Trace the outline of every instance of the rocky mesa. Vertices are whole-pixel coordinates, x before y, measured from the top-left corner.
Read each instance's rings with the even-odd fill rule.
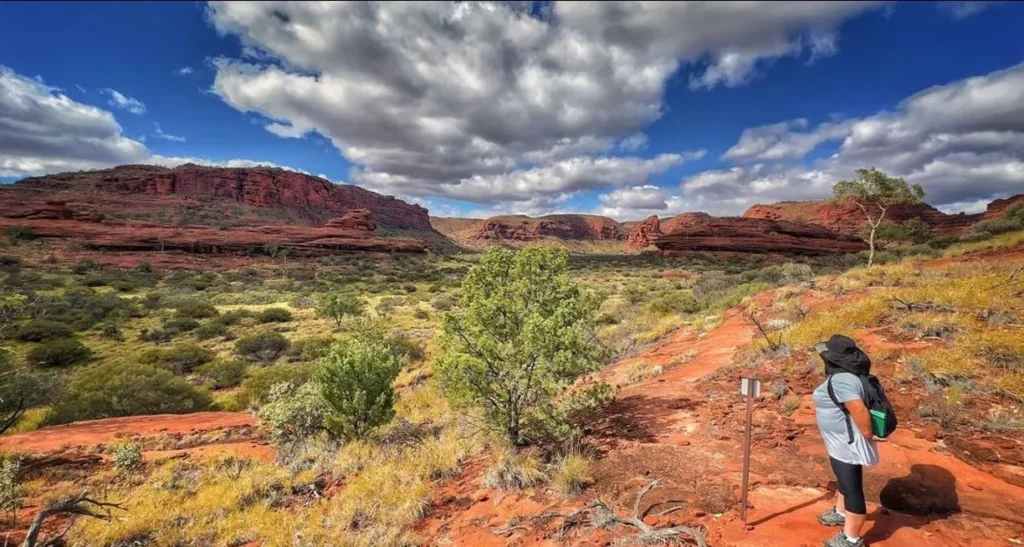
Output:
[[[466,247],[483,247],[496,243],[505,243],[513,246],[524,243],[553,239],[565,241],[620,241],[626,239],[626,230],[617,222],[610,218],[593,215],[558,214],[533,218],[523,215],[509,215],[492,217],[487,219],[470,219],[435,217],[431,219],[433,228]]]
[[[838,201],[826,200],[813,201],[783,202],[773,204],[760,204],[752,206],[744,212],[743,217],[750,218],[804,222],[816,224],[847,235],[856,235],[867,223],[865,215],[858,205],[851,200]],[[927,204],[901,205],[893,206],[887,209],[886,218],[899,223],[918,217],[930,227],[934,235],[958,235],[970,230],[972,225],[984,219],[994,218],[1000,215],[1012,204],[1024,200],[1024,193],[1006,199],[996,200],[989,204],[985,213],[973,214],[946,214]]]
[[[697,213],[675,221],[671,230],[662,234],[653,244],[658,250],[672,252],[701,251],[805,255],[835,253],[854,253],[867,249],[866,243],[858,237],[841,234],[813,224],[780,220],[758,219],[738,217],[714,217]]]
[[[170,211],[191,212],[190,224],[202,224],[228,217],[239,224],[260,225],[277,223],[319,226],[352,210],[368,210],[380,226],[391,229],[432,231],[427,210],[391,196],[385,196],[353,185],[335,184],[321,178],[282,169],[266,167],[236,168],[206,167],[193,164],[185,164],[175,168],[144,165],[126,165],[105,170],[65,173],[25,179],[0,189],[0,213],[8,216],[30,210],[43,210],[47,201],[64,201],[77,211],[92,210],[115,213],[120,218],[157,222]]]

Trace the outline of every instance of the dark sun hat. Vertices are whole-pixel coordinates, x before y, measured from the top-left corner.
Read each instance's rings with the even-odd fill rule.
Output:
[[[869,374],[871,363],[869,357],[858,347],[853,339],[843,335],[832,335],[827,342],[815,344],[814,349],[827,364],[855,374]]]

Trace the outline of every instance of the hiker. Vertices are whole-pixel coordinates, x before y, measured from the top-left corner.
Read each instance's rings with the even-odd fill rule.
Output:
[[[825,547],[860,547],[865,544],[860,535],[867,514],[863,485],[863,467],[877,464],[879,459],[862,377],[870,373],[870,359],[849,337],[834,334],[826,343],[814,345],[825,364],[826,380],[812,392],[817,425],[828,452],[832,469],[838,484],[834,507],[818,517],[819,523],[828,526],[842,526],[844,530],[824,543]]]

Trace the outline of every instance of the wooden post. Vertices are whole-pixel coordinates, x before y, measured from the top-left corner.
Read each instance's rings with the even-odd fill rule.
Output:
[[[753,402],[756,380],[752,378],[748,380],[748,388],[746,391],[746,413],[744,443],[744,452],[741,501],[741,520],[745,526],[747,523],[748,495],[751,447],[752,412],[753,406]]]

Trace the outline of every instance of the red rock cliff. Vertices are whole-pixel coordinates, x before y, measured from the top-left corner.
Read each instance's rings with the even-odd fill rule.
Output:
[[[283,216],[319,225],[352,210],[363,209],[370,211],[374,220],[381,225],[389,228],[432,231],[427,210],[421,206],[410,204],[390,196],[384,196],[353,185],[339,185],[320,178],[281,169],[264,167],[242,168],[205,167],[192,164],[187,164],[171,169],[156,166],[128,165],[106,170],[60,174],[25,179],[10,186],[0,198],[5,202],[61,199],[70,202],[98,206],[104,211],[123,212],[195,205],[180,199],[219,200],[236,203],[253,208],[274,208],[285,209]]]
[[[856,235],[867,223],[864,212],[852,201],[837,202],[829,200],[822,201],[784,202],[768,205],[753,205],[742,216],[748,218],[810,222],[847,235]],[[981,219],[981,215],[954,214],[950,215],[942,212],[927,204],[899,205],[888,208],[885,218],[897,222],[902,222],[915,218],[919,218],[930,226],[934,235],[945,235],[958,234],[968,230],[970,226]]]
[[[851,253],[866,249],[867,245],[860,238],[839,233],[814,224],[803,222],[737,217],[712,217],[702,214],[688,214],[672,223],[674,228],[660,237],[655,244],[658,249],[664,251],[716,251],[758,253],[803,254],[811,255],[842,252]]]

